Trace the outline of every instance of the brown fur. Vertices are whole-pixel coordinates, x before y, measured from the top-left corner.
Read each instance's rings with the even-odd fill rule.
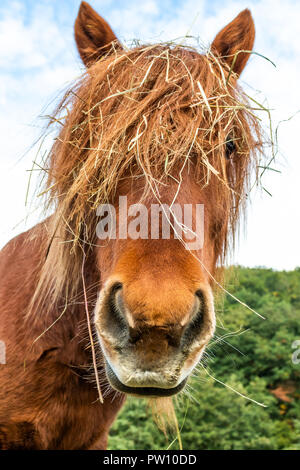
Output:
[[[48,306],[46,314],[37,327],[25,325],[24,319],[29,302],[33,292],[41,256],[39,246],[46,234],[46,222],[12,240],[2,251],[0,260],[1,272],[1,311],[0,336],[6,344],[7,352],[7,365],[0,365],[0,433],[0,449],[73,449],[106,448],[108,430],[118,409],[122,403],[121,396],[112,402],[109,396],[104,407],[99,406],[95,386],[90,381],[91,360],[85,327],[85,318],[80,304],[65,314],[64,321],[56,324],[34,344],[34,340],[48,327],[57,316],[57,311]]]
[[[169,45],[143,46],[126,52],[121,49],[110,26],[83,1],[75,26],[75,37],[81,57],[89,69],[76,86],[68,92],[57,111],[57,119],[68,109],[62,130],[49,156],[47,189],[49,205],[54,207],[54,214],[44,222],[11,241],[1,252],[0,263],[1,286],[0,291],[1,312],[0,338],[7,345],[7,365],[0,365],[0,449],[76,449],[105,448],[109,428],[125,398],[113,391],[106,379],[100,345],[94,338],[104,403],[100,405],[92,373],[92,358],[87,329],[81,272],[83,267],[90,315],[94,308],[98,292],[105,282],[115,278],[123,282],[125,301],[134,323],[154,333],[136,344],[137,362],[156,364],[169,350],[166,331],[174,343],[189,319],[188,313],[193,303],[195,290],[201,288],[205,294],[218,261],[225,253],[230,231],[234,234],[247,188],[249,173],[260,145],[259,126],[236,82],[248,58],[248,54],[238,54],[228,85],[226,79],[230,66],[221,56],[235,54],[238,49],[251,49],[254,37],[254,25],[249,11],[245,10],[216,37],[211,53],[202,55],[191,49]],[[176,240],[114,240],[100,247],[95,235],[97,205],[107,202],[116,204],[119,194],[127,194],[130,202],[170,202],[178,191],[178,201],[204,203],[206,209],[204,249],[193,256]],[[226,162],[224,141],[231,132],[236,140],[237,148],[230,161]],[[207,98],[212,98],[210,111],[196,84],[199,80]],[[188,164],[182,166],[188,154]]]

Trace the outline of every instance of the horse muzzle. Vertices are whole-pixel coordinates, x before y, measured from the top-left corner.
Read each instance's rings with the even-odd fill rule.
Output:
[[[113,280],[107,284],[100,293],[95,310],[95,323],[98,336],[105,360],[106,375],[112,387],[121,392],[137,396],[160,397],[175,395],[183,389],[191,372],[199,361],[209,340],[213,335],[215,324],[212,299],[211,293],[201,288],[195,292],[194,303],[190,310],[182,315],[182,320],[175,323],[169,321],[165,323],[161,322],[157,325],[152,321],[148,321],[146,316],[133,316],[127,307],[123,292],[123,286],[121,282]]]

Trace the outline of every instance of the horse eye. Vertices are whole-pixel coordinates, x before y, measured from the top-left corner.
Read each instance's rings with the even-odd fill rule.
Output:
[[[225,143],[226,145],[226,158],[229,159],[234,151],[236,150],[236,146],[233,140],[229,137],[226,141]]]

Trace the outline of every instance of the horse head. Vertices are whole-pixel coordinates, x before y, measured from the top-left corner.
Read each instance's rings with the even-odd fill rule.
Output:
[[[174,44],[160,44],[124,49],[107,23],[87,3],[82,2],[75,25],[75,37],[80,55],[87,68],[86,74],[72,94],[72,106],[63,129],[51,155],[49,185],[53,197],[58,200],[58,219],[68,225],[59,233],[65,241],[72,232],[77,242],[83,238],[100,276],[98,299],[94,311],[95,328],[105,360],[107,376],[112,386],[119,391],[141,396],[169,396],[181,390],[202,356],[215,328],[213,296],[216,268],[226,249],[230,232],[234,232],[245,197],[247,181],[259,137],[257,121],[249,109],[238,83],[238,78],[245,66],[252,49],[255,35],[254,24],[249,10],[244,10],[216,36],[208,52],[200,54],[197,50]],[[64,243],[61,249],[65,250],[59,262],[65,259],[61,279],[56,265],[55,272],[59,285],[63,277],[72,280],[77,266],[70,258],[69,244]],[[97,220],[101,229],[109,227],[110,237],[95,236]],[[188,224],[184,215],[190,215]]]

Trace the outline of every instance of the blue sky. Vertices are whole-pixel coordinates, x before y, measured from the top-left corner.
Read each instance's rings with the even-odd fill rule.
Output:
[[[23,156],[40,132],[39,126],[44,125],[37,117],[45,112],[45,107],[64,88],[84,70],[74,45],[73,28],[80,0],[2,0],[0,6],[0,135],[1,139],[0,170],[1,225],[0,232],[0,246],[16,234],[35,223],[39,216],[34,210],[36,202],[25,208],[25,197],[29,170],[35,157],[36,149],[30,150]],[[241,0],[160,0],[129,1],[92,0],[91,4],[110,24],[120,39],[128,41],[137,38],[145,42],[170,39],[185,35],[188,31],[199,38],[207,46],[220,29],[245,7],[251,8],[257,30],[255,50],[273,60],[277,66],[276,70],[269,62],[253,55],[241,79],[244,86],[273,109],[274,128],[279,121],[287,119],[300,109],[299,73],[300,69],[300,42],[298,38],[300,15],[300,2],[296,0],[251,0],[247,1]],[[279,131],[279,143],[283,156],[278,158],[276,166],[282,173],[269,172],[265,177],[264,184],[273,196],[254,194],[249,213],[247,229],[235,254],[231,261],[250,266],[263,265],[281,269],[290,269],[300,265],[300,252],[299,248],[300,230],[299,216],[300,186],[299,182],[300,166],[298,137],[300,130],[300,114],[282,124]],[[53,110],[54,104],[47,111]]]

